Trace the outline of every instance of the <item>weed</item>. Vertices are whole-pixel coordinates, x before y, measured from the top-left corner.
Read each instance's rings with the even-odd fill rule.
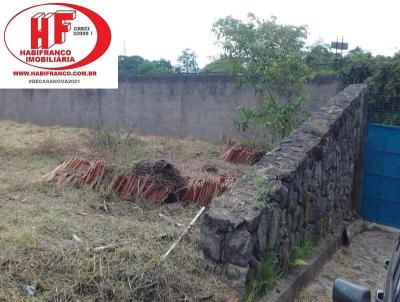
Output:
[[[115,162],[119,164],[122,164],[131,163],[145,158],[147,154],[147,145],[143,142],[138,140],[135,144],[124,144],[119,147],[115,152]]]
[[[329,232],[330,228],[330,218],[326,213],[321,219],[318,224],[318,234],[319,240],[321,240],[327,236]]]
[[[268,195],[268,193],[270,190],[271,189],[269,181],[262,177],[256,180],[256,197],[258,201],[264,204],[268,204],[270,201]]]
[[[312,233],[306,232],[304,236],[304,237],[303,241],[294,248],[293,261],[295,265],[302,265],[306,263],[306,261],[317,246],[317,242],[316,242],[311,234]]]
[[[101,127],[99,126],[89,132],[90,138],[91,141],[94,146],[105,146],[109,147],[114,148],[122,142],[124,136],[123,131],[119,130],[120,129],[115,130],[105,127]]]
[[[147,144],[142,140],[136,137],[130,132],[126,132],[121,129],[117,129],[103,128],[99,127],[94,130],[90,130],[89,135],[89,141],[94,148],[98,151],[105,151],[111,155],[114,161],[118,164],[124,164],[129,163],[143,159],[146,157],[148,151]]]
[[[255,171],[254,170],[250,170],[244,175],[243,179],[247,182],[251,183],[255,186],[256,194],[256,200],[263,204],[268,204],[270,201],[268,195],[269,190],[270,192],[271,186],[269,182],[269,181]]]
[[[251,182],[257,177],[257,173],[253,170],[250,170],[244,174],[243,179],[247,182]]]
[[[48,156],[54,156],[60,153],[61,153],[62,149],[61,145],[62,145],[56,138],[53,132],[51,132],[45,139],[39,142],[35,149],[33,153],[37,155]]]
[[[251,302],[255,301],[258,297],[262,296],[267,290],[273,288],[276,284],[284,275],[284,271],[279,261],[277,253],[273,251],[269,251],[263,259],[261,264],[259,276],[256,280],[252,280],[246,290],[244,296],[244,302]]]
[[[320,137],[323,136],[324,132],[325,134],[327,130],[327,125],[326,121],[320,119],[316,119],[312,121],[309,121],[310,127],[310,133]]]
[[[113,129],[105,127],[98,127],[89,131],[89,139],[91,143],[94,147],[105,147],[115,152],[121,145],[130,146],[137,145],[140,141],[139,139],[133,136],[131,132],[127,132],[121,129]]]
[[[247,204],[249,202],[245,199],[242,198],[238,200],[238,204],[242,206]]]
[[[319,186],[317,181],[313,180],[310,185],[310,191],[315,192],[316,192],[319,187]]]
[[[10,153],[7,147],[8,146],[2,145],[0,145],[0,156],[3,157],[8,156]]]
[[[26,227],[14,227],[9,229],[9,230],[2,234],[2,239],[7,243],[13,246],[18,247],[34,247],[38,241],[38,237],[37,233],[33,230]]]

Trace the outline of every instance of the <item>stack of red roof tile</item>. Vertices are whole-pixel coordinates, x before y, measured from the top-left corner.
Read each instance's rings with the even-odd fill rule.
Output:
[[[102,160],[96,160],[92,162],[91,162],[88,170],[82,177],[83,181],[86,185],[90,185],[90,187],[94,190],[98,190],[103,183],[104,183],[106,179],[110,177],[113,171],[113,169],[111,165],[110,165],[106,162]]]
[[[258,151],[242,146],[236,146],[236,142],[231,140],[230,139],[227,143],[227,147],[226,151],[223,156],[223,160],[236,164],[252,165],[256,163],[258,161],[264,156],[265,152]]]
[[[122,175],[115,175],[109,188],[109,191],[125,197],[129,197],[144,198],[151,201],[159,203],[163,203],[168,197],[172,193],[171,189],[165,186],[158,184],[146,177],[142,176],[132,175],[134,174]]]
[[[127,170],[123,172],[116,172],[116,169],[106,162],[102,160],[97,160],[90,162],[81,158],[75,157],[70,160],[60,165],[51,172],[44,176],[49,181],[56,181],[61,187],[65,184],[70,184],[79,185],[84,184],[89,186],[94,190],[98,190],[102,186],[110,192],[124,197],[143,198],[158,203],[163,203],[173,194],[180,201],[187,203],[197,203],[204,206],[209,205],[214,197],[218,196],[227,191],[232,183],[236,181],[236,176],[230,175],[224,175],[216,176],[206,179],[193,179],[181,182],[174,180],[169,186],[167,181],[163,181],[152,178],[151,175],[138,175],[135,168]],[[163,163],[163,167],[168,167],[167,172],[167,179],[171,175],[176,178],[180,177],[179,171],[172,173],[173,166],[170,164]],[[155,166],[159,166],[161,162],[156,162]],[[160,179],[160,171],[158,171],[157,177]],[[175,185],[180,183],[179,188]]]
[[[199,204],[205,206],[209,205],[213,199],[228,190],[231,184],[236,181],[236,176],[217,176],[212,178],[206,179],[196,179],[192,180],[188,186],[182,189],[178,192],[179,200],[186,203],[194,202]]]

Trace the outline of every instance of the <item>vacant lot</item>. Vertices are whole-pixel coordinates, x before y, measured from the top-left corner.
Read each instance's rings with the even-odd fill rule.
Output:
[[[159,214],[163,214],[184,225],[188,224],[199,209],[197,205],[184,206],[178,203],[159,205],[143,200],[124,200],[103,192],[96,192],[86,188],[78,189],[67,186],[62,189],[55,184],[39,179],[62,162],[76,155],[89,159],[102,158],[119,165],[128,165],[140,159],[165,159],[171,162],[186,176],[205,176],[208,172],[203,169],[205,164],[213,165],[221,172],[242,174],[247,168],[230,165],[220,160],[220,147],[202,141],[170,139],[155,137],[139,137],[119,131],[91,131],[80,129],[36,126],[9,122],[0,122],[0,258],[0,301],[223,301],[236,295],[222,278],[213,273],[213,267],[204,259],[199,250],[199,231],[197,226],[164,262],[160,262],[160,258],[182,231],[184,227],[175,226],[160,218]],[[115,248],[98,251],[94,248],[113,244]]]

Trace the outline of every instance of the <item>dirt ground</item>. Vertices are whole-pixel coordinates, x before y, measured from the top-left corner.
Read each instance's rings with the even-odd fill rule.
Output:
[[[119,132],[93,132],[83,129],[52,127],[43,127],[11,122],[0,122],[0,301],[165,301],[223,301],[236,295],[223,278],[213,273],[213,268],[203,257],[199,248],[199,230],[198,225],[164,262],[158,261],[182,231],[182,227],[175,226],[160,218],[159,214],[163,214],[187,226],[199,209],[197,205],[184,206],[178,203],[159,205],[143,200],[126,200],[88,189],[60,188],[54,184],[40,181],[40,177],[53,169],[59,164],[75,155],[89,159],[100,158],[119,165],[125,165],[141,159],[167,159],[187,176],[200,176],[208,174],[203,169],[204,164],[213,164],[222,172],[226,171],[240,175],[249,168],[229,164],[221,160],[221,146],[197,140],[185,140],[140,136]],[[113,243],[117,247],[95,253],[95,248]],[[109,205],[108,212],[104,211],[101,206],[106,201]]]
[[[373,297],[378,289],[383,289],[387,271],[383,267],[385,257],[390,259],[395,246],[400,230],[373,226],[369,226],[367,230],[354,237],[349,247],[343,247],[336,253],[332,260],[328,262],[324,268],[310,285],[302,291],[296,302],[328,302],[332,301],[332,288],[334,280],[339,277],[342,277],[363,285],[371,289]]]

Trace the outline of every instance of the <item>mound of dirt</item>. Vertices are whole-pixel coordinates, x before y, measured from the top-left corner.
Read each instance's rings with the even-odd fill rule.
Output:
[[[180,171],[175,168],[172,164],[164,160],[158,160],[153,162],[151,161],[141,161],[135,164],[132,168],[133,174],[140,176],[145,176],[147,177],[156,183],[164,186],[170,188],[173,192],[187,185],[187,181],[182,177]]]

